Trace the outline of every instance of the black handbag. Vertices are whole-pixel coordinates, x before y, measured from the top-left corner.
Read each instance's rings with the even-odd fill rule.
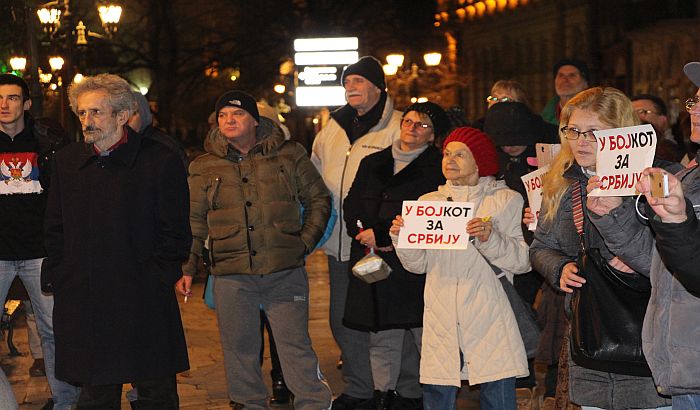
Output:
[[[536,315],[532,307],[524,301],[505,275],[498,278],[507,296],[511,307],[514,313],[518,327],[525,349],[527,358],[530,359],[535,357],[539,343],[541,329],[537,321]]]
[[[525,348],[526,356],[529,359],[535,357],[538,348],[541,331],[535,312],[531,306],[523,300],[513,285],[508,279],[503,272],[503,270],[492,264],[485,255],[479,253],[490,266],[499,280],[508,300],[515,317],[522,340]]]
[[[574,221],[581,239],[581,247],[577,261],[578,275],[585,278],[586,282],[582,287],[575,290],[571,299],[571,357],[574,362],[583,367],[606,372],[638,376],[652,376],[643,353],[641,336],[643,320],[651,293],[651,284],[648,278],[638,274],[622,272],[610,266],[600,253],[599,249],[592,249],[587,247],[583,230],[583,214],[580,183],[575,184],[572,194],[572,202],[574,210]]]
[[[531,306],[525,302],[503,272],[503,270],[492,264],[485,255],[479,253],[493,270],[505,292],[514,314],[525,349],[527,359],[534,358],[539,344],[541,329],[537,321],[536,314]],[[453,201],[452,197],[448,197],[446,201]]]

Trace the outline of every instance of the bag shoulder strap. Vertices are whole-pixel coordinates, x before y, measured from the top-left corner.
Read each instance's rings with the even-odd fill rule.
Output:
[[[572,206],[573,218],[575,226],[579,236],[582,236],[584,232],[583,229],[583,219],[582,192],[580,180],[573,183],[572,196]]]

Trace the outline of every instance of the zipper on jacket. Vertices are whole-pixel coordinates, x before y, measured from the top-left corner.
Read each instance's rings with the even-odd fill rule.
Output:
[[[245,226],[244,228],[246,233],[246,237],[248,249],[249,265],[252,273],[253,267],[253,261],[251,253],[252,252],[251,245],[250,231],[248,228],[249,224],[248,211],[248,207],[245,203],[243,207],[244,208],[245,222]]]
[[[220,186],[221,182],[221,177],[216,177],[214,180],[212,198],[212,203],[211,205],[212,209],[217,209],[217,205],[216,204],[218,196]]]
[[[296,201],[296,194],[293,189],[291,183],[291,182],[287,176],[283,165],[279,165],[280,171],[280,179],[283,181],[287,188],[289,193],[292,200]]]
[[[342,239],[343,231],[342,233],[343,215],[343,203],[344,199],[343,192],[344,179],[347,166],[349,158],[353,145],[351,145],[347,150],[340,183],[340,190],[339,194],[340,198],[338,214],[338,221],[340,221],[339,228],[338,256],[338,261],[341,262],[342,260]]]

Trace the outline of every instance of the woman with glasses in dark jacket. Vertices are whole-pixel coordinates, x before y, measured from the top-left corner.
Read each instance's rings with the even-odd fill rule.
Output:
[[[401,397],[395,392],[402,364],[402,352],[404,348],[404,338],[412,337],[414,343],[406,345],[414,351],[412,357],[419,357],[422,334],[424,275],[416,275],[405,270],[398,259],[389,236],[389,229],[395,216],[401,213],[403,200],[414,200],[445,182],[441,169],[441,153],[433,144],[435,139],[442,139],[449,130],[449,120],[441,107],[431,102],[413,104],[405,110],[402,118],[400,138],[389,147],[363,159],[344,203],[343,213],[349,235],[354,238],[351,249],[350,267],[359,261],[371,247],[392,269],[389,278],[369,284],[351,275],[343,323],[348,327],[370,332],[370,359],[374,383],[375,395],[371,402],[361,405],[363,409],[388,409],[393,401],[406,400],[421,404],[420,389],[416,381],[417,397]],[[413,374],[418,375],[418,361],[412,360]]]
[[[597,141],[592,131],[638,125],[639,121],[628,98],[619,90],[609,87],[596,87],[581,92],[571,99],[563,108],[560,120],[561,130],[561,150],[543,181],[543,199],[538,224],[530,251],[532,265],[557,289],[569,293],[586,285],[585,279],[580,276],[576,261],[580,245],[579,235],[574,222],[574,196],[578,185],[582,203],[586,203],[586,187],[588,179],[596,174]],[[640,409],[663,408],[670,405],[670,400],[658,395],[653,378],[601,371],[582,366],[569,359],[569,396],[571,401],[585,409]],[[582,222],[588,248],[598,248],[609,265],[619,270],[630,273],[635,272],[607,247],[604,239],[592,224],[584,204]]]

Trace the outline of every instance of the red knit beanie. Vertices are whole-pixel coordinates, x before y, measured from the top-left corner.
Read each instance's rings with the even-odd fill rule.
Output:
[[[470,150],[476,162],[480,177],[488,176],[492,176],[498,173],[499,167],[496,147],[487,135],[478,129],[470,127],[462,127],[453,130],[443,143],[443,152],[448,143],[455,141],[464,143]]]

